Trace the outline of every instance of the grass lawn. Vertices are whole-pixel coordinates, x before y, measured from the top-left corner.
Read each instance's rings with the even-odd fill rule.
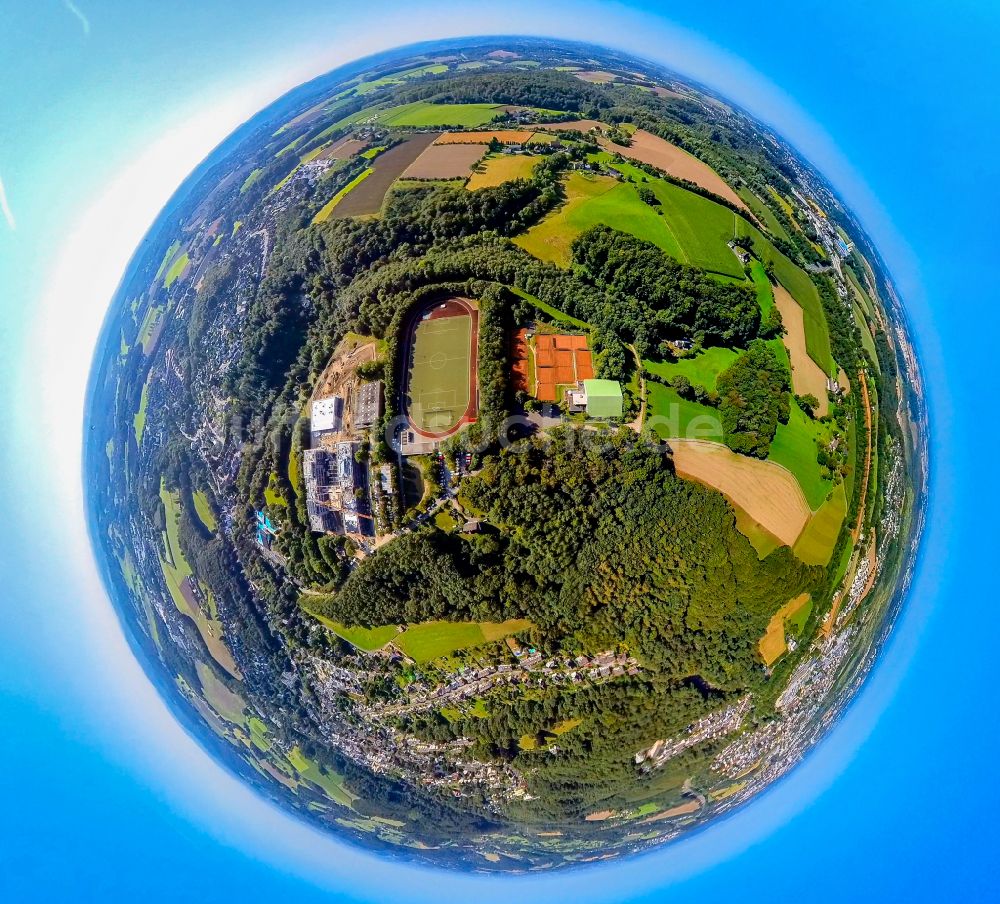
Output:
[[[570,245],[577,236],[595,225],[605,225],[655,243],[671,256],[684,259],[677,241],[663,217],[640,199],[635,187],[608,177],[572,171],[565,180],[566,203],[513,241],[537,258],[562,266],[568,266],[571,260]]]
[[[473,190],[489,187],[494,187],[518,179],[529,179],[541,158],[536,156],[504,154],[487,157],[475,170],[466,185],[466,189]]]
[[[807,352],[826,374],[832,374],[834,369],[828,327],[817,287],[807,273],[776,249],[772,243],[761,232],[744,221],[739,219],[739,230],[742,235],[750,235],[754,241],[754,251],[763,261],[772,263],[777,280],[784,286],[803,310]]]
[[[570,718],[557,723],[547,730],[548,732],[555,735],[560,735],[565,734],[581,725],[584,719],[580,718]]]
[[[331,800],[350,809],[357,797],[344,786],[344,777],[337,773],[324,771],[318,764],[306,757],[298,747],[294,747],[288,754],[288,761],[300,778],[316,786],[326,793]]]
[[[556,321],[565,323],[578,329],[586,330],[590,330],[590,325],[583,321],[564,313],[553,306],[522,290],[515,287],[509,287],[512,292],[523,299],[529,302],[532,306],[545,313],[551,318]]]
[[[845,266],[844,270],[857,298],[858,302],[869,317],[875,317],[874,308],[871,298],[868,293],[862,286],[852,269]]]
[[[443,64],[430,64],[383,76],[374,80],[358,84],[355,89],[357,95],[364,96],[384,86],[400,84],[405,81],[426,75],[441,74],[448,71],[448,66]]]
[[[287,154],[296,149],[303,140],[305,136],[303,135],[293,140],[293,141],[286,145],[276,152],[275,157],[279,158]]]
[[[452,531],[458,526],[458,522],[447,510],[443,509],[436,513],[433,520],[436,526],[441,530],[448,532]]]
[[[685,376],[693,383],[710,390],[715,390],[718,377],[738,356],[738,352],[731,349],[720,347],[708,347],[694,357],[680,359],[674,362],[660,362],[644,359],[643,365],[647,371],[668,379],[681,375]]]
[[[363,171],[340,190],[315,216],[312,221],[313,225],[325,222],[329,217],[335,208],[343,199],[347,195],[367,178],[373,174],[374,170],[369,167]]]
[[[860,333],[862,346],[870,357],[877,372],[881,374],[880,362],[878,357],[872,332],[860,308],[856,302],[853,306],[854,317]]]
[[[757,554],[759,559],[763,560],[774,551],[784,545],[782,541],[755,520],[744,510],[734,506],[734,510],[736,514],[736,527],[750,542]]]
[[[195,491],[192,495],[195,510],[198,517],[207,530],[214,533],[217,529],[217,522],[211,507],[207,494],[202,491]]]
[[[829,498],[812,517],[794,547],[794,554],[807,565],[827,566],[828,565],[847,511],[848,504],[844,484],[840,483],[834,489]]]
[[[490,643],[532,627],[531,622],[521,619],[515,619],[500,623],[488,623],[433,621],[412,625],[395,639],[396,646],[405,654],[419,663],[425,663],[457,651]]]
[[[811,420],[794,402],[790,407],[789,424],[783,425],[779,424],[767,458],[786,467],[796,476],[811,509],[815,512],[825,501],[833,487],[832,481],[825,477],[817,461],[817,449],[816,438],[824,433],[823,426]]]
[[[801,637],[813,608],[813,601],[811,595],[786,621],[786,627],[790,631],[797,637]]]
[[[389,108],[377,114],[379,122],[386,126],[395,127],[427,128],[432,127],[475,127],[489,123],[501,109],[500,105],[480,103],[466,104],[438,104],[419,101],[413,103]]]
[[[844,547],[840,560],[834,573],[834,578],[832,586],[836,588],[840,586],[848,570],[854,549],[853,543],[847,542]]]
[[[163,307],[150,305],[147,309],[137,335],[136,343],[142,346],[144,353],[148,354],[150,349],[150,342],[163,314]]]
[[[752,259],[750,264],[751,276],[762,316],[766,316],[775,306],[773,289],[765,271],[764,265],[758,259]]]
[[[168,268],[164,277],[164,287],[168,289],[180,278],[190,261],[188,253],[184,252],[175,259]]]

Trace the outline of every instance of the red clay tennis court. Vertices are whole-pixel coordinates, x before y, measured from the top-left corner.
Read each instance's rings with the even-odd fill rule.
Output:
[[[534,395],[539,401],[556,402],[561,398],[560,387],[571,386],[582,380],[593,378],[594,372],[591,353],[588,349],[587,337],[582,335],[548,334],[540,334],[535,337],[536,385]]]

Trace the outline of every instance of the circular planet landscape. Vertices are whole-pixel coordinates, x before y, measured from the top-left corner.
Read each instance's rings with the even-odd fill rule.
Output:
[[[504,872],[551,869],[643,852],[711,824],[785,775],[822,738],[863,682],[905,601],[926,505],[926,410],[904,310],[878,251],[834,190],[780,135],[716,93],[658,65],[608,49],[547,39],[474,38],[403,48],[343,67],[293,90],[238,129],[178,189],[133,257],[106,319],[89,386],[85,472],[91,533],[107,586],[138,660],[180,721],[214,757],[276,804],[349,842],[438,866]]]

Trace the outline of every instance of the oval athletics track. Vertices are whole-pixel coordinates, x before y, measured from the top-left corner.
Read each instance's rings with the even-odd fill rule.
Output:
[[[470,299],[454,297],[435,302],[416,311],[408,323],[405,354],[406,376],[404,391],[404,409],[411,429],[425,439],[444,440],[466,425],[475,421],[478,408],[478,331],[479,311]]]

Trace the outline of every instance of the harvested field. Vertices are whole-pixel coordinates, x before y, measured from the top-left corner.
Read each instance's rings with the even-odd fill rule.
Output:
[[[373,163],[371,176],[366,179],[338,203],[332,216],[339,218],[358,216],[373,216],[379,213],[386,194],[393,183],[420,155],[436,138],[436,133],[423,133],[415,135],[380,155]]]
[[[367,143],[353,138],[345,138],[340,141],[330,146],[319,155],[319,159],[347,159],[362,151],[367,147]]]
[[[791,619],[812,600],[810,594],[804,593],[791,600],[787,603],[772,616],[765,633],[757,646],[766,665],[770,666],[786,652],[786,641],[785,636],[786,622]]]
[[[603,138],[598,141],[604,149],[612,153],[618,153],[627,158],[652,165],[677,178],[692,182],[709,191],[726,199],[743,210],[748,210],[747,205],[736,193],[711,167],[682,149],[660,137],[640,129],[633,134],[631,147],[622,147]]]
[[[579,71],[573,73],[575,77],[591,84],[607,84],[615,80],[616,76],[612,73],[605,71],[597,70],[599,71]]]
[[[474,171],[466,186],[470,190],[497,186],[516,179],[529,179],[541,158],[534,156],[504,154],[488,158]]]
[[[662,86],[652,86],[651,91],[658,96],[667,99],[688,99],[686,95],[677,92]]]
[[[813,394],[819,402],[816,414],[821,417],[828,413],[829,405],[826,386],[827,376],[808,353],[803,309],[782,285],[778,284],[773,287],[774,300],[781,314],[786,331],[783,341],[788,350],[791,362],[793,389],[799,395]]]
[[[540,130],[551,131],[567,130],[565,131],[580,131],[586,133],[596,129],[601,130],[606,127],[606,124],[592,119],[582,119],[556,123],[540,124],[536,127]]]
[[[481,131],[448,132],[438,138],[435,143],[439,145],[458,144],[473,144],[488,145],[495,139],[504,145],[514,145],[527,143],[534,135],[534,131],[520,130],[501,130]]]
[[[406,412],[412,428],[424,438],[442,439],[453,434],[463,425],[474,421],[478,405],[477,390],[478,311],[470,300],[458,298],[435,304],[416,314],[410,324],[406,350],[407,374],[404,396]]]
[[[723,444],[696,440],[676,439],[670,441],[675,466],[679,476],[696,481],[719,491],[738,509],[742,509],[749,517],[784,544],[794,546],[810,518],[812,513],[800,486],[794,475],[785,468],[770,461],[764,461],[736,454]]]
[[[334,196],[314,217],[312,223],[316,224],[324,222],[331,216],[344,198],[348,196],[351,192],[372,175],[374,171],[370,167],[360,173],[340,190]]]
[[[403,178],[412,179],[451,179],[471,176],[472,167],[483,157],[485,149],[481,144],[431,144],[420,155],[403,173]]]
[[[653,823],[664,820],[692,814],[696,812],[700,809],[701,805],[697,800],[689,800],[670,809],[660,812],[641,820],[639,824],[642,825]]]

